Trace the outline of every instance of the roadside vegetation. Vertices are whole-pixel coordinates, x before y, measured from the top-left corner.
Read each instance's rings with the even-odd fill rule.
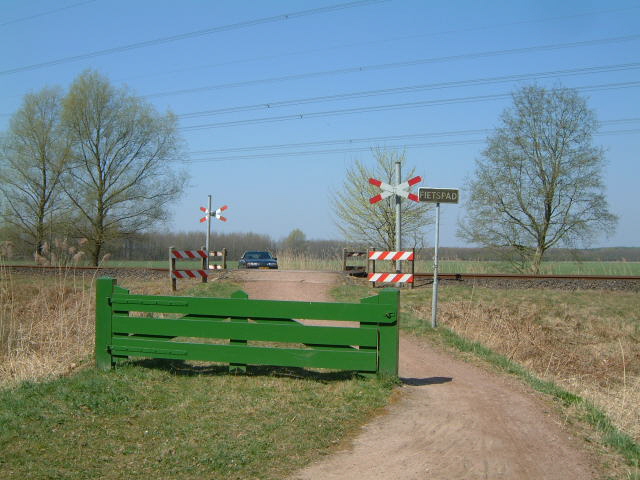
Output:
[[[229,375],[227,366],[141,360],[104,373],[93,369],[94,313],[94,279],[90,276],[31,276],[12,274],[0,269],[0,468],[2,480],[59,478],[80,479],[121,479],[282,478],[319,456],[337,448],[389,401],[394,382],[381,379],[363,379],[348,373],[312,372],[299,369],[250,368],[247,375]],[[239,286],[228,282],[194,283],[180,295],[227,296]],[[127,280],[119,283],[137,293],[170,294],[168,281]]]
[[[247,377],[229,376],[221,367],[141,363],[107,373],[93,372],[94,279],[91,275],[27,276],[0,269],[0,433],[0,465],[12,474],[6,478],[92,477],[119,478],[118,468],[108,473],[99,456],[86,455],[86,448],[118,452],[117,460],[121,466],[136,465],[136,474],[158,478],[195,478],[205,472],[226,472],[227,478],[275,478],[339,443],[389,399],[392,384],[327,374],[309,375],[300,370],[255,370]],[[635,472],[624,478],[638,478],[640,448],[640,301],[636,293],[603,291],[505,290],[444,284],[440,292],[439,329],[429,328],[431,297],[430,288],[402,289],[402,328],[444,346],[487,361],[557,398],[567,421],[586,426],[585,437],[595,444],[605,445],[620,453]],[[188,282],[179,295],[226,296],[240,287],[229,282]],[[128,279],[119,283],[139,294],[171,294],[167,280]],[[355,280],[334,290],[336,301],[354,301],[373,292],[367,282]],[[228,437],[215,436],[206,446],[177,444],[163,438],[207,437],[207,430],[238,436],[228,448],[217,443]],[[319,410],[303,408],[311,397],[337,421],[313,428]],[[259,445],[292,441],[291,454],[279,458],[251,441],[252,437]],[[70,471],[64,455],[70,439],[78,445],[77,469]],[[251,412],[272,415],[273,423],[257,424]],[[276,425],[293,423],[286,436],[274,438]],[[228,463],[215,453],[221,450],[230,453]],[[161,466],[156,477],[149,473],[154,462]],[[165,426],[166,418],[179,419]],[[191,455],[192,463],[184,461],[184,455]],[[305,402],[294,398],[298,391]],[[54,453],[43,453],[46,445]],[[178,422],[182,430],[172,430]],[[229,417],[237,428],[228,425]]]
[[[582,429],[586,440],[607,448],[623,457],[627,467],[615,467],[615,461],[611,460],[612,468],[619,471],[624,478],[640,478],[640,298],[634,292],[539,290],[535,289],[509,290],[446,285],[439,292],[438,329],[431,329],[431,289],[401,289],[401,305],[403,310],[401,328],[447,348],[454,349],[472,358],[484,360],[501,370],[517,376],[537,390],[556,398],[567,422],[588,427]],[[334,295],[338,301],[353,301],[372,290],[368,285],[353,283],[336,288]]]
[[[633,261],[545,261],[541,264],[540,273],[552,275],[597,275],[626,276],[640,276],[640,262]],[[279,268],[290,270],[342,271],[342,256],[337,256],[330,258],[319,258],[304,254],[286,252],[277,254]],[[500,261],[456,260],[439,260],[439,273],[461,273],[484,274],[517,273],[508,262]],[[110,259],[101,263],[102,268],[117,267],[168,268],[168,260],[114,260]],[[416,260],[415,273],[432,273],[433,263],[429,260]],[[181,269],[201,269],[201,262],[195,261],[181,261],[176,265]],[[13,260],[3,262],[7,265],[36,265],[32,260]],[[349,265],[366,267],[366,261],[349,260]],[[237,260],[227,260],[228,269],[237,269]],[[220,263],[218,260],[211,263]]]

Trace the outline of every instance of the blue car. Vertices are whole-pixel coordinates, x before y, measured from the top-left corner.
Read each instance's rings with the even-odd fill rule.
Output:
[[[272,257],[270,253],[266,251],[245,251],[238,263],[238,268],[274,269],[278,269],[277,258]]]

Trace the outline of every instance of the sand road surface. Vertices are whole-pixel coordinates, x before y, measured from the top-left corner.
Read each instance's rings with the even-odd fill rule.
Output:
[[[598,477],[595,465],[578,439],[574,438],[544,399],[513,378],[493,373],[439,351],[418,338],[402,335],[400,346],[400,375],[403,381],[399,397],[382,414],[363,427],[349,446],[294,474],[291,480],[370,479],[557,479],[589,479]],[[268,271],[242,271],[237,277],[251,298],[314,301],[330,301],[329,290],[339,278],[337,274],[318,272]]]

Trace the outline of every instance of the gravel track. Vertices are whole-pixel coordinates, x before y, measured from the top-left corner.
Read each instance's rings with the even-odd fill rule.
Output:
[[[440,286],[455,285],[505,289],[553,289],[574,291],[581,290],[599,290],[640,292],[640,279],[590,279],[558,278],[520,279],[511,277],[505,278],[471,278],[463,276],[461,280],[451,279],[439,279]],[[70,275],[71,273],[85,277],[96,277],[107,276],[115,278],[154,279],[168,278],[168,271],[159,269],[137,268],[126,268],[72,269],[65,269],[53,267],[40,268],[17,266],[4,266],[4,270],[14,273],[29,273],[35,275]],[[213,279],[235,278],[241,271],[229,270],[210,273]],[[415,287],[421,288],[431,287],[433,278],[428,277],[417,277]],[[334,272],[316,272],[320,273],[336,273]]]

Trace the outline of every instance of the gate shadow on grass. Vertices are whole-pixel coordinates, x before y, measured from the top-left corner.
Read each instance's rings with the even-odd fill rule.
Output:
[[[140,359],[126,362],[124,364],[165,371],[178,376],[219,376],[230,375],[284,377],[302,379],[308,379],[324,383],[340,381],[347,381],[362,376],[356,371],[317,371],[294,367],[258,366],[248,365],[245,373],[230,373],[228,364],[193,364],[180,360],[156,359]]]

